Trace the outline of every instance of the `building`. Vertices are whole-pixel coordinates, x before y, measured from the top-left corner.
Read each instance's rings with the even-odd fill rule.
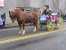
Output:
[[[65,5],[66,1],[64,0],[62,1],[62,5],[61,2],[61,0],[4,0],[4,7],[2,8],[0,8],[0,14],[4,13],[5,11],[6,15],[6,24],[12,23],[9,17],[9,9],[13,8],[17,6],[24,7],[33,7],[37,8],[41,7],[46,4],[48,4],[50,7],[50,9],[55,9],[60,8],[62,11],[66,9]],[[66,11],[64,12],[65,14],[66,12]],[[64,5],[64,6],[63,7],[63,5]],[[64,8],[61,8],[62,7]]]

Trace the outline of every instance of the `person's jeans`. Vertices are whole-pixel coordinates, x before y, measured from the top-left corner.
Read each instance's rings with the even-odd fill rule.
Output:
[[[42,25],[46,25],[47,23],[47,21],[40,21],[41,26]]]

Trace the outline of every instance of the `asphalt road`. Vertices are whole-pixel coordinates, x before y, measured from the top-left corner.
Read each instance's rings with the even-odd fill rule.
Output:
[[[44,37],[44,36],[37,37],[32,39],[32,38],[28,40],[24,40],[24,41],[21,40],[13,43],[8,43],[8,44],[0,44],[0,50],[66,50],[66,30],[63,31],[62,30],[48,35],[48,36]],[[16,35],[17,32],[18,32],[18,29],[13,29],[9,31],[6,31],[4,32],[4,31],[3,32],[2,31],[0,33],[2,33],[0,37],[2,38],[2,36],[5,37],[5,34],[6,36]],[[35,39],[40,38],[38,40]],[[66,27],[63,27],[66,28]],[[64,25],[65,26],[65,25]],[[31,29],[30,29],[31,30]],[[6,33],[5,32],[6,32]],[[11,32],[11,33],[10,33]],[[33,41],[34,40],[34,41]]]
[[[35,43],[31,43],[27,45],[23,46],[21,46],[11,49],[14,50],[66,50],[66,31],[62,32],[58,32],[56,33],[61,33],[57,36],[53,37],[44,39]]]
[[[0,39],[3,38],[5,38],[17,36],[18,32],[19,32],[19,28],[17,27],[13,28],[9,28],[5,29],[0,29]],[[25,36],[26,35],[33,33],[34,26],[27,26],[25,27],[26,31],[26,32]],[[42,31],[46,32],[45,29],[45,25],[42,29]]]
[[[11,49],[14,50],[66,50],[66,37],[65,30],[64,32],[60,32],[62,33],[58,32],[56,33],[61,33],[57,36],[48,38],[42,40],[35,43],[31,43],[27,45],[23,46],[21,46]]]
[[[44,37],[42,36],[34,38],[33,39],[31,38],[31,40],[25,40],[25,41],[20,40],[20,41],[15,42],[14,43],[12,42],[12,43],[3,44],[3,45],[2,44],[0,45],[0,50],[66,50],[66,30],[63,31],[60,31],[60,32],[59,31],[48,35],[48,36]],[[38,40],[34,40],[34,39],[39,38]],[[41,38],[42,37],[42,38]],[[33,40],[34,40],[34,41]]]

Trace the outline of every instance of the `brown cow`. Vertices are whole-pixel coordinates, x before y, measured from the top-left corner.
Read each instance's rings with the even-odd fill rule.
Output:
[[[18,8],[14,9],[14,11],[9,11],[10,17],[13,22],[15,21],[13,20],[17,20],[20,30],[19,32],[20,36],[22,34],[20,33],[25,34],[25,24],[32,23],[33,23],[35,27],[34,31],[38,31],[39,29],[38,18],[39,14],[38,16],[38,11],[35,9],[33,9],[33,11],[29,13],[26,12],[26,10],[25,12],[23,8],[19,9],[21,8]]]

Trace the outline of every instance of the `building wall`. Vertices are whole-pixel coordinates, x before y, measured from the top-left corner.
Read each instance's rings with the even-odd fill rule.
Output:
[[[24,7],[29,7],[30,3],[31,0],[16,0],[17,4],[17,6]]]
[[[57,11],[59,8],[61,10],[63,14],[66,14],[66,5],[65,7],[66,3],[66,0],[49,0],[49,5],[51,9]]]
[[[43,6],[44,5],[48,4],[48,0],[31,0],[30,6],[33,7],[34,7],[38,8]]]
[[[9,9],[16,7],[16,0],[5,0],[5,4],[4,2],[5,5],[3,9],[3,12],[7,13],[6,14],[6,24],[8,24],[12,23],[10,18],[9,15]]]
[[[21,6],[20,7],[24,6],[24,0],[16,0],[17,6]]]

